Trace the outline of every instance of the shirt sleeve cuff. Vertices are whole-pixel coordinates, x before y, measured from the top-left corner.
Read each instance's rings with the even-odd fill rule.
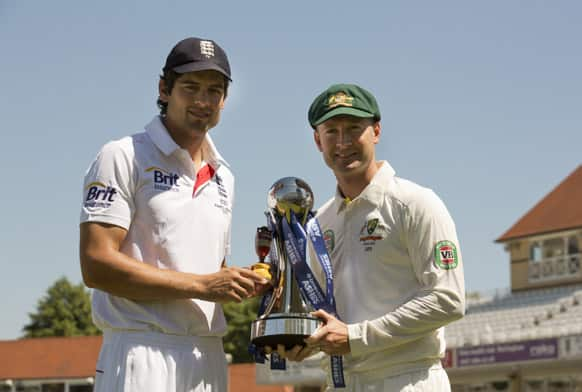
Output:
[[[115,216],[109,215],[87,214],[82,214],[80,223],[91,222],[96,222],[110,224],[121,227],[126,230],[129,230],[130,224],[130,220],[124,217]]]
[[[350,348],[350,354],[356,356],[357,356],[365,352],[366,348],[364,333],[364,323],[358,323],[356,324],[350,324],[346,327],[348,327],[348,336]]]

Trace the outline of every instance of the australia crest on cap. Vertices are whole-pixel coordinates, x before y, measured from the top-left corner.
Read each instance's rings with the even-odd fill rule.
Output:
[[[348,95],[345,92],[341,91],[336,93],[329,96],[327,103],[328,109],[331,109],[338,106],[343,106],[352,107],[354,98]]]

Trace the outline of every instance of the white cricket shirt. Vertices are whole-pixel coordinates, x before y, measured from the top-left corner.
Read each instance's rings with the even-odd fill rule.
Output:
[[[116,225],[129,230],[120,250],[135,259],[159,268],[198,274],[209,274],[219,271],[223,260],[230,250],[231,211],[234,198],[234,177],[207,134],[203,144],[203,157],[205,164],[196,172],[189,153],[174,142],[157,115],[145,128],[143,132],[106,144],[89,168],[85,178],[81,222],[102,222]],[[226,325],[222,309],[219,304],[196,299],[148,301],[136,301],[115,296],[95,289],[92,296],[93,316],[96,325],[102,329],[153,331],[179,335],[221,336],[225,333]]]
[[[351,354],[344,357],[345,374],[355,373],[372,378],[381,378],[437,364],[446,349],[442,326],[461,317],[464,313],[465,292],[462,261],[455,226],[444,204],[431,190],[397,177],[388,162],[384,161],[372,181],[357,198],[347,203],[339,193],[318,210],[317,215],[332,262],[335,296],[339,317],[348,325]],[[325,282],[321,268],[312,254],[310,263],[324,288]]]

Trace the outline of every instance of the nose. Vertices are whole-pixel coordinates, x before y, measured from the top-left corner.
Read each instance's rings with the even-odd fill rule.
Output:
[[[340,131],[339,130],[338,135],[336,142],[337,147],[348,147],[352,145],[352,138],[350,132]]]
[[[194,103],[200,106],[206,106],[210,104],[210,97],[208,93],[202,89],[193,97]]]

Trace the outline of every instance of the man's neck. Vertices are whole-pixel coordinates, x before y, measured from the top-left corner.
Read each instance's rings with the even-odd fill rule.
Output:
[[[371,182],[374,176],[380,168],[382,163],[380,162],[373,162],[364,173],[358,173],[352,176],[348,175],[335,175],[338,183],[338,187],[343,196],[352,200],[359,196]]]
[[[188,131],[178,130],[168,122],[166,118],[162,118],[162,121],[172,139],[181,147],[187,151],[188,151],[195,166],[196,170],[198,170],[203,159],[202,146],[207,132],[197,131]]]

